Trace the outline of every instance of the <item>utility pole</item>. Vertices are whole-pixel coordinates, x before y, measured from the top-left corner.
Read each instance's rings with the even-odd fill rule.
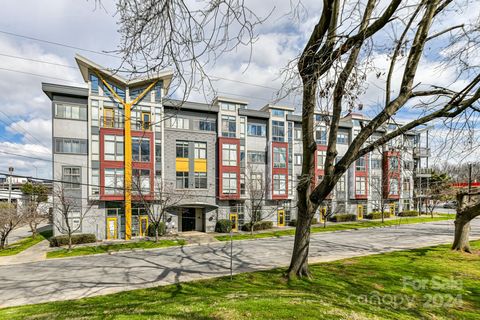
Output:
[[[14,169],[13,167],[9,167],[8,170],[9,170],[9,174],[8,191],[9,189],[8,196],[8,203],[11,203],[11,199],[12,185],[12,176]]]

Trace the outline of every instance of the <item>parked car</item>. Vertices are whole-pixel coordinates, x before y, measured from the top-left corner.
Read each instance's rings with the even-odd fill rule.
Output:
[[[443,208],[452,209],[456,209],[457,205],[457,201],[448,201],[444,203]]]

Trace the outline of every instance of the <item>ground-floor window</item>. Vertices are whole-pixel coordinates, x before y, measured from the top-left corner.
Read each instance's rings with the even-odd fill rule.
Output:
[[[241,226],[245,224],[245,208],[244,203],[235,203],[237,204],[232,204],[230,207],[230,214],[237,214],[238,220],[238,225]]]
[[[410,211],[411,209],[411,204],[410,199],[404,199],[403,202],[403,211]]]

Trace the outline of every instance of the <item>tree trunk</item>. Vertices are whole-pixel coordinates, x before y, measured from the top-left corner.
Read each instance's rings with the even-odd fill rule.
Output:
[[[155,242],[158,242],[159,240],[158,230],[158,226],[156,226],[155,229]]]
[[[310,238],[310,233],[311,221],[313,214],[304,209],[299,208],[295,237],[295,242],[290,266],[287,275],[289,279],[293,279],[299,277],[310,277],[310,274],[308,266],[308,258]]]
[[[6,237],[2,237],[0,240],[0,250],[1,250],[5,249],[6,245]]]
[[[68,235],[68,252],[71,252],[72,246],[72,235],[70,232]]]
[[[454,242],[452,246],[452,250],[454,250],[471,253],[471,249],[469,244],[470,224],[470,219],[457,215],[455,222],[455,227]]]
[[[36,223],[30,223],[30,227],[32,235],[33,240],[36,237],[37,233],[37,227]]]

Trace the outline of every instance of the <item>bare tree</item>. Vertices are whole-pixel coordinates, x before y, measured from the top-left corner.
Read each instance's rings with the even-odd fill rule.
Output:
[[[21,186],[21,192],[26,196],[26,201],[23,206],[22,210],[24,210],[25,221],[29,224],[32,235],[32,238],[35,238],[37,234],[37,228],[40,223],[44,221],[48,218],[48,212],[40,205],[48,201],[48,191],[47,187],[41,184],[34,184],[29,182]]]
[[[455,6],[461,7],[466,1],[440,0],[419,0],[407,3],[397,0],[386,2],[371,0],[344,2],[337,0],[324,0],[321,13],[299,57],[291,63],[296,69],[288,68],[292,81],[285,86],[287,92],[300,91],[302,96],[303,161],[301,178],[297,187],[298,197],[298,216],[293,253],[288,273],[289,277],[309,276],[308,261],[311,221],[318,207],[330,193],[337,182],[355,160],[403,133],[435,119],[455,119],[461,114],[478,111],[474,105],[480,97],[478,67],[470,64],[478,42],[478,25],[452,24],[449,15],[454,14]],[[254,27],[262,21],[241,1],[231,0],[207,2],[190,6],[182,1],[151,1],[119,0],[119,6],[121,31],[123,35],[122,51],[133,65],[136,58],[142,58],[144,70],[152,72],[160,68],[173,66],[187,91],[194,87],[195,80],[208,78],[205,66],[221,55],[243,43],[250,45],[255,37]],[[364,90],[368,71],[377,70],[376,75],[385,89],[385,99],[372,119],[366,123],[338,162],[336,140],[343,111],[359,108],[358,97]],[[443,67],[452,69],[463,88],[445,88],[414,81],[428,45],[445,49]],[[312,187],[315,174],[314,159],[316,151],[314,113],[322,101],[327,107],[329,129],[324,177],[319,185]],[[405,106],[414,106],[423,110],[419,117],[376,139],[368,140],[371,136]],[[382,53],[390,62],[385,70],[372,67],[374,51]],[[190,74],[183,72],[185,67],[192,69]],[[451,36],[450,41],[445,40],[447,34]]]
[[[383,173],[383,169],[379,174],[373,175],[370,176],[370,193],[372,197],[378,204],[378,210],[381,214],[382,223],[384,223],[384,219],[386,204],[386,197],[385,192],[386,188],[385,187],[388,182],[389,184],[388,177]]]
[[[348,8],[339,0],[325,1],[322,13],[297,63],[299,73],[301,78],[303,99],[302,106],[303,157],[302,176],[306,177],[298,187],[298,221],[292,258],[288,273],[288,277],[309,276],[308,265],[308,253],[310,234],[310,221],[319,205],[333,189],[340,177],[356,159],[371,152],[388,141],[418,126],[438,118],[454,118],[463,112],[472,108],[480,97],[480,75],[467,78],[466,84],[461,90],[457,91],[431,86],[421,87],[414,81],[427,43],[447,33],[465,26],[451,26],[438,32],[431,25],[438,21],[438,17],[447,12],[446,8],[453,1],[419,1],[406,7],[398,0],[391,1],[383,10],[377,1],[371,0],[362,5],[358,3],[363,8],[357,20],[350,15],[346,22],[341,20]],[[336,139],[342,112],[345,108],[342,102],[347,101],[351,109],[355,101],[355,93],[361,80],[365,78],[362,68],[362,56],[367,55],[376,39],[375,35],[381,31],[386,32],[388,25],[393,25],[393,29],[401,31],[400,37],[395,38],[390,56],[390,63],[385,80],[385,102],[373,119],[367,122],[355,138],[342,158],[335,164],[337,153]],[[314,158],[316,147],[314,136],[314,113],[319,95],[331,99],[331,116],[328,123],[330,129],[325,160],[325,176],[321,183],[313,189],[309,182],[314,175]],[[412,103],[421,97],[429,100],[431,104],[425,108],[425,114],[370,142],[366,142],[370,137],[408,103]],[[399,90],[392,92],[394,73],[399,71],[395,64],[400,60],[404,61]],[[402,24],[393,24],[394,20],[402,21]],[[354,28],[348,28],[347,23]],[[403,54],[407,59],[401,59]]]
[[[178,192],[175,188],[174,184],[163,180],[159,177],[155,177],[154,189],[150,191],[150,180],[144,181],[140,175],[134,175],[132,181],[132,187],[135,194],[136,198],[147,212],[149,224],[153,225],[155,238],[155,242],[158,242],[160,236],[159,231],[161,224],[166,222],[168,211],[174,208],[182,202],[185,198],[191,195],[187,192]]]
[[[433,172],[430,179],[427,193],[427,197],[426,208],[429,213],[433,218],[433,213],[435,209],[441,201],[445,201],[456,197],[453,189],[451,185],[451,180],[449,176],[445,173],[441,173]]]
[[[85,217],[92,207],[92,203],[86,206],[88,207],[82,208],[81,199],[71,194],[66,189],[63,184],[54,185],[53,192],[53,223],[56,229],[67,236],[68,240],[68,251],[70,252],[72,248],[72,236],[81,229],[82,224]]]
[[[18,208],[14,204],[1,202],[0,205],[0,250],[5,249],[8,237],[11,232],[15,229],[20,226],[20,224],[24,221],[22,212],[16,209]]]
[[[471,250],[469,242],[470,228],[470,221],[479,216],[480,216],[480,192],[473,192],[471,193],[466,192],[457,194],[457,212],[455,222],[455,228],[454,241],[451,249],[464,252],[471,253]]]
[[[247,175],[245,179],[245,186],[248,196],[248,201],[246,201],[246,209],[245,213],[249,221],[248,226],[252,235],[256,225],[260,222],[269,219],[273,216],[277,209],[265,206],[268,198],[269,190],[272,190],[271,180],[268,176],[264,177],[264,173],[259,170],[258,166],[250,165],[247,168]]]

